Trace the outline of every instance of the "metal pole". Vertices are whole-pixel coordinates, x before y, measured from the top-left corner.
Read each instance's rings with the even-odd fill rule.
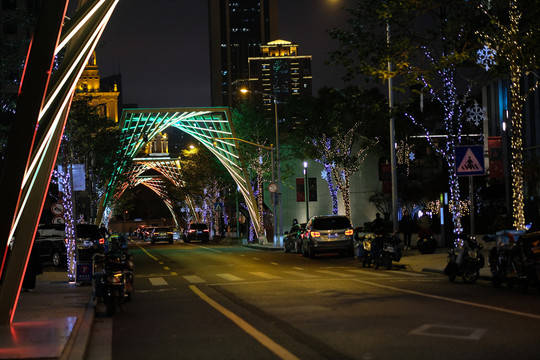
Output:
[[[393,106],[393,98],[392,89],[393,83],[391,73],[392,69],[392,65],[390,61],[388,61],[388,71],[389,75],[388,84],[389,103],[390,121],[389,128],[390,126],[390,144],[391,166],[392,195],[393,228],[393,232],[396,233],[398,232],[398,203],[397,180],[396,158],[395,143],[395,126],[394,117],[392,112]],[[390,45],[390,26],[387,20],[387,44]]]
[[[283,234],[283,217],[281,195],[282,188],[281,183],[281,174],[280,163],[279,140],[278,121],[277,98],[274,93],[274,107],[276,139],[276,144],[277,178],[277,195],[276,199],[279,204],[279,223],[278,242],[281,243],[281,234]]]
[[[306,207],[306,224],[309,220],[309,190],[308,179],[307,166],[308,164],[306,160],[304,163],[304,191]]]
[[[470,235],[471,239],[475,239],[475,228],[474,215],[475,211],[474,200],[474,187],[473,176],[469,176],[469,186],[470,206]]]

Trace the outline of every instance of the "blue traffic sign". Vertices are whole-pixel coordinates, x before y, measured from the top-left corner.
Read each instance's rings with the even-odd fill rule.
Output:
[[[457,176],[470,176],[485,175],[484,153],[484,149],[482,145],[476,145],[472,146],[460,146],[455,148],[455,167]]]

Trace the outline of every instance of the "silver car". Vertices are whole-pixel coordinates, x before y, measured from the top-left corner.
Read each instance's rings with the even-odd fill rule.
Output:
[[[306,230],[302,239],[302,252],[303,256],[313,258],[318,253],[338,253],[349,256],[353,255],[353,236],[354,230],[348,217],[341,215],[328,215],[326,216],[315,216],[311,218],[306,226]]]

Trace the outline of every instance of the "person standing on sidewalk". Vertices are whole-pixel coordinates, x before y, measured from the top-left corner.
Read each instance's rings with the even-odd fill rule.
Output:
[[[413,230],[413,226],[414,224],[411,216],[407,210],[404,210],[402,218],[400,224],[400,229],[403,234],[404,238],[404,249],[406,250],[410,250],[411,248],[411,238]]]
[[[34,243],[31,252],[28,262],[23,281],[22,286],[22,291],[34,291],[36,284],[36,276],[43,273],[43,269],[41,259],[39,252],[38,245]]]

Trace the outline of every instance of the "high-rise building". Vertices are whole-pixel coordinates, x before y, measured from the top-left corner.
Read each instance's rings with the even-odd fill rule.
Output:
[[[276,38],[278,33],[277,0],[209,0],[210,51],[211,59],[211,94],[213,106],[229,106],[233,104],[234,96],[233,92],[235,88],[234,81],[242,79],[247,79],[249,75],[248,62],[248,57],[257,57],[260,53],[260,46]]]
[[[276,40],[261,46],[261,51],[262,56],[249,58],[249,87],[252,92],[260,98],[262,98],[262,103],[267,114],[273,113],[273,96],[278,102],[278,107],[292,97],[308,97],[312,96],[312,76],[311,63],[312,59],[311,55],[299,55],[298,50],[299,46],[289,41],[281,40]]]

